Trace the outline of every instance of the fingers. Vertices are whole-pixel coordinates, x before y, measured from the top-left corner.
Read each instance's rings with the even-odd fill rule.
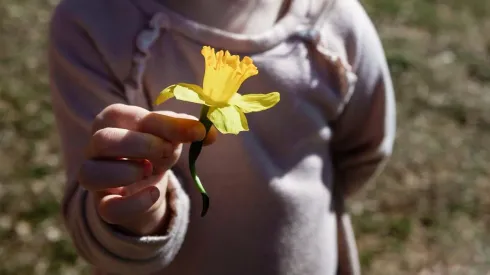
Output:
[[[108,223],[117,224],[121,225],[136,219],[144,213],[149,211],[160,198],[160,190],[154,186],[150,186],[130,196],[108,195],[101,198],[98,211],[100,216]]]
[[[204,126],[193,116],[185,114],[178,114],[170,111],[150,112],[148,110],[135,106],[120,104],[113,104],[104,109],[96,118],[92,126],[92,133],[94,134],[98,131],[105,128],[118,128],[147,133],[166,140],[173,143],[183,143],[203,140],[206,134]],[[212,127],[203,143],[207,145],[212,143],[216,140],[217,134],[216,128]]]
[[[199,120],[195,117],[187,114],[180,114],[167,111],[156,111],[153,116],[163,115],[164,116],[176,117],[181,119],[185,119],[190,120],[197,121]],[[208,133],[203,141],[203,145],[209,145],[215,142],[217,138],[218,133],[217,129],[213,126],[212,126],[209,131]]]
[[[151,112],[139,107],[120,104],[114,104],[103,110],[96,118],[92,126],[92,137],[87,151],[88,157],[81,167],[78,180],[81,186],[95,194],[99,214],[106,222],[120,225],[135,232],[144,233],[149,232],[158,227],[165,212],[165,197],[167,185],[165,180],[155,180],[155,177],[163,177],[168,169],[175,164],[179,157],[182,149],[182,144],[202,140],[205,145],[213,144],[217,137],[217,130],[213,126],[207,135],[203,124],[194,117],[189,115],[170,112]],[[155,184],[157,181],[164,184]]]
[[[152,167],[149,174],[143,163],[134,160],[150,160],[156,168],[155,172],[159,171],[163,172],[175,164],[179,157],[183,143],[191,142],[205,139],[204,144],[211,144],[216,140],[217,132],[214,126],[206,137],[204,125],[195,118],[189,115],[166,112],[150,112],[142,108],[120,104],[115,104],[108,107],[98,115],[93,124],[93,135],[87,152],[88,158],[81,167],[79,176],[80,184],[89,190],[95,191],[126,186],[151,174]],[[120,158],[132,159],[124,161],[119,161]]]
[[[178,161],[182,151],[182,144],[178,144],[178,145],[174,147],[174,150],[171,156],[164,158],[156,159],[152,159],[151,161],[154,166],[154,172],[157,173],[162,173],[166,171],[175,165]]]
[[[176,148],[175,145],[153,135],[119,128],[104,128],[99,130],[93,135],[89,146],[88,153],[88,158],[113,158],[123,156],[127,158],[138,159],[158,159],[171,157]]]
[[[205,131],[204,126],[193,117],[185,114],[177,114],[173,112],[167,112],[153,113],[139,107],[120,104],[113,104],[104,109],[96,118],[93,124],[92,133],[95,133],[100,130],[106,128],[121,128],[150,134],[174,143],[189,142],[205,139]]]
[[[136,131],[139,123],[144,117],[150,113],[150,111],[140,107],[121,104],[112,104],[104,109],[104,110],[97,115],[92,125],[92,135],[96,132],[101,129],[109,127],[114,128],[121,128]]]
[[[141,121],[139,130],[142,132],[148,133],[164,139],[173,143],[185,143],[202,140],[205,138],[206,132],[203,124],[194,119],[191,119],[187,116],[169,112],[163,113],[151,113],[145,116]]]
[[[176,163],[180,156],[182,149],[182,144],[174,144],[149,134],[116,128],[104,128],[96,132],[93,136],[87,151],[87,158],[95,160],[103,160],[117,158],[123,156],[129,159],[146,159],[151,161],[155,168],[154,172],[163,172],[170,168]],[[215,134],[210,136],[204,141],[208,144],[212,143],[216,138]]]
[[[136,232],[150,230],[159,224],[166,210],[166,199],[165,199],[168,182],[165,175],[156,175],[135,183],[128,188],[124,194],[109,194],[104,191],[95,193],[96,202],[98,207],[98,213],[108,223],[121,225],[128,229],[132,229]]]
[[[129,185],[151,175],[153,168],[149,161],[121,160],[96,160],[88,159],[82,165],[79,174],[79,183],[86,189],[90,191],[97,191]]]

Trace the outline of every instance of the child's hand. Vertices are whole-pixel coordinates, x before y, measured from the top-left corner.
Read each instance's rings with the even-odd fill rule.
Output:
[[[180,156],[182,143],[197,141],[205,138],[205,128],[195,117],[169,112],[150,112],[142,108],[120,104],[115,104],[108,107],[98,114],[92,126],[92,136],[87,152],[87,158],[82,165],[79,176],[79,181],[82,186],[93,193],[99,215],[108,223],[118,225],[138,235],[154,234],[165,228],[165,216],[167,204],[165,198],[168,184],[166,171],[174,165]],[[214,142],[217,132],[213,127],[206,138],[205,145]]]

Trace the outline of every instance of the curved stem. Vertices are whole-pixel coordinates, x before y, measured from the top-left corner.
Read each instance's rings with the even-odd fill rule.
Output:
[[[190,172],[196,186],[200,192],[202,196],[203,206],[201,214],[201,218],[205,216],[209,207],[209,198],[197,174],[195,164],[197,159],[201,152],[203,144],[203,141],[199,141],[197,142],[193,142],[190,147],[189,154],[189,164]],[[200,116],[200,121],[205,127],[206,131],[206,135],[207,135],[213,123],[208,119],[207,114],[209,110],[209,106],[203,105]]]

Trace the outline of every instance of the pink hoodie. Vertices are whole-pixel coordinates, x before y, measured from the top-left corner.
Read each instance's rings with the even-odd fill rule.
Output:
[[[354,237],[348,216],[344,211],[344,200],[374,176],[391,152],[395,134],[395,106],[393,89],[382,46],[376,31],[361,5],[355,0],[340,0],[322,9],[309,9],[329,0],[294,0],[284,17],[270,30],[256,35],[234,34],[191,21],[165,8],[153,0],[64,0],[56,9],[52,18],[49,55],[53,105],[61,138],[67,175],[63,212],[67,228],[79,253],[102,274],[223,275],[323,275],[360,273]],[[213,200],[207,216],[200,219],[200,195],[194,188],[190,179],[185,157],[174,167],[171,183],[176,189],[169,203],[172,211],[172,221],[167,234],[160,236],[131,236],[117,230],[102,221],[96,211],[90,194],[77,184],[77,175],[90,135],[91,122],[100,111],[110,104],[123,103],[154,109],[152,103],[162,88],[178,82],[201,83],[205,65],[199,51],[203,45],[226,49],[235,54],[252,56],[260,74],[246,81],[240,92],[264,93],[277,90],[282,94],[280,103],[268,111],[248,116],[251,131],[237,135],[222,135],[214,146],[205,148],[198,161],[200,176]],[[199,105],[171,100],[157,108],[199,115]]]

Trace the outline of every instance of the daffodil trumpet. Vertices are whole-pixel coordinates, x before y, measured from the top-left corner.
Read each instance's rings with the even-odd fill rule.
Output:
[[[218,131],[224,134],[237,134],[244,130],[248,132],[249,128],[245,113],[257,112],[269,109],[278,103],[280,99],[280,95],[277,91],[266,94],[254,94],[240,95],[238,91],[243,82],[250,77],[258,74],[257,68],[250,57],[246,56],[241,60],[238,55],[232,55],[227,51],[217,51],[208,46],[204,46],[201,51],[205,62],[205,69],[202,87],[194,84],[180,83],[169,86],[162,91],[157,98],[155,104],[158,105],[174,97],[179,100],[195,103],[202,105],[200,121],[206,127],[206,135],[213,124]],[[203,141],[191,143],[189,154],[189,167],[194,182],[202,195],[203,205],[201,216],[206,215],[209,205],[209,198],[196,172],[195,163],[202,149]]]

